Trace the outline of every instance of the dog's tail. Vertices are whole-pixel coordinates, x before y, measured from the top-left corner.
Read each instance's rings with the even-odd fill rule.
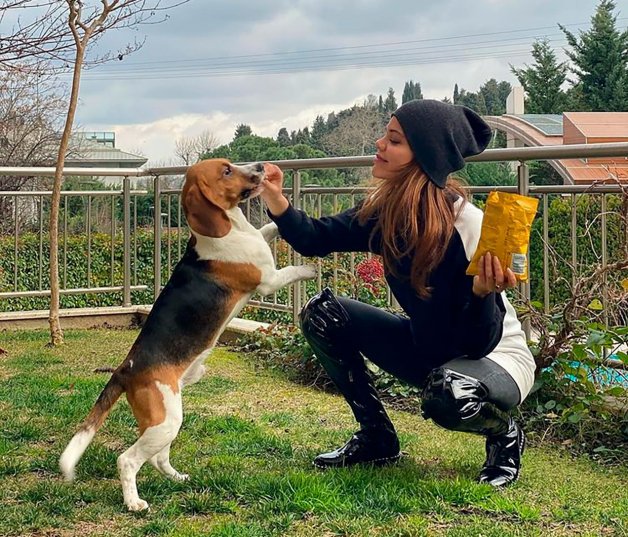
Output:
[[[116,374],[114,374],[109,381],[101,393],[91,411],[83,423],[78,431],[71,440],[61,456],[59,463],[61,471],[67,481],[72,481],[75,476],[75,467],[85,450],[91,442],[96,432],[101,426],[115,403],[122,393],[125,391]]]

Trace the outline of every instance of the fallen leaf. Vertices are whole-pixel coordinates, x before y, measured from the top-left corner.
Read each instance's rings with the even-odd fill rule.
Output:
[[[599,299],[594,299],[589,303],[588,308],[595,311],[599,311],[603,310],[603,305]]]

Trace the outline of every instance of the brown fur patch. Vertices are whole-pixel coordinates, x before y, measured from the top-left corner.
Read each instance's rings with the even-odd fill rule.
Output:
[[[261,272],[258,267],[251,263],[236,263],[212,260],[207,262],[207,269],[226,285],[235,292],[243,294],[253,292],[259,285],[261,281]],[[241,296],[236,299],[241,299]]]
[[[152,368],[134,377],[132,382],[127,388],[126,396],[133,413],[138,423],[140,434],[144,432],[147,428],[161,424],[167,416],[162,393],[157,386],[157,382],[169,386],[175,394],[179,392],[179,380],[185,368],[181,367],[162,367]]]

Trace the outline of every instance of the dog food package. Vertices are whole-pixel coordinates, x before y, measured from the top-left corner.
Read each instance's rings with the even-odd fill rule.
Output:
[[[498,257],[505,273],[507,267],[511,269],[519,281],[527,281],[528,277],[527,256],[531,228],[538,206],[538,199],[510,193],[493,191],[489,194],[485,208],[479,244],[466,272],[467,275],[478,275],[478,261],[487,251]]]

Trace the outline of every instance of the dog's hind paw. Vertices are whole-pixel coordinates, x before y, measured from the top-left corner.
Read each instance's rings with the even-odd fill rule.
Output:
[[[128,510],[135,512],[144,511],[149,509],[148,503],[144,500],[138,498],[135,500],[131,500],[126,503]]]
[[[178,481],[185,482],[183,481],[188,481],[190,477],[189,476],[188,474],[184,474],[177,472],[176,473],[170,476],[173,480]]]

